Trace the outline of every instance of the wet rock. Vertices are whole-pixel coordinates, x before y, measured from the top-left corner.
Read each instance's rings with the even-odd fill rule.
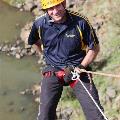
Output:
[[[7,104],[11,106],[12,105],[14,105],[14,103],[15,102],[11,101]]]
[[[25,89],[24,91],[20,91],[20,94],[23,95],[32,95],[32,90],[30,89]]]
[[[25,111],[25,107],[21,107],[20,110],[20,112],[24,112]]]
[[[21,58],[20,54],[17,53],[15,56],[18,60],[19,59]]]
[[[14,108],[11,108],[7,111],[9,112],[13,112],[14,110]]]
[[[3,96],[7,95],[7,91],[3,91],[2,94]]]
[[[27,93],[25,91],[21,91],[20,93],[21,95],[25,95]]]

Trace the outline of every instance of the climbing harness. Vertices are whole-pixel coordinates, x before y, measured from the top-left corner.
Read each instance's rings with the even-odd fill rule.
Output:
[[[95,105],[103,116],[105,120],[109,120],[108,119],[105,115],[101,109],[92,96],[88,90],[80,79],[80,74],[79,73],[75,71],[73,73],[71,70],[72,75],[73,74],[72,78],[73,82],[74,80],[78,80],[81,84],[87,93],[94,103]]]

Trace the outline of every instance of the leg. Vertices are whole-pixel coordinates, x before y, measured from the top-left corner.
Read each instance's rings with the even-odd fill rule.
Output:
[[[63,88],[63,87],[59,82],[57,77],[53,75],[49,77],[44,77],[41,83],[42,84],[41,87],[40,102],[40,110],[38,116],[38,120],[55,120],[56,116],[56,111],[57,105],[61,96]]]
[[[78,82],[74,87],[73,90],[82,107],[83,109],[83,111],[87,120],[104,120],[103,116],[102,115],[99,111],[97,107],[95,105],[91,99],[88,95],[87,93],[79,81]],[[103,111],[102,105],[101,107],[98,94],[98,92],[93,82],[91,83],[90,84],[90,80],[89,80],[87,75],[81,75],[80,79],[81,79],[83,83],[86,87],[90,93],[93,97],[94,99],[98,104]],[[92,89],[90,89],[91,85],[92,83]]]

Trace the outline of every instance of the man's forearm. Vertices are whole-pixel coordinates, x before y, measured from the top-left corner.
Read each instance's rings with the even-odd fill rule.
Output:
[[[41,54],[43,52],[40,41],[37,41],[33,46],[38,54]]]
[[[86,67],[93,62],[97,55],[100,49],[99,45],[97,45],[93,50],[89,49],[91,50],[88,50],[88,52],[85,57],[81,63],[81,66],[82,64],[85,68]]]

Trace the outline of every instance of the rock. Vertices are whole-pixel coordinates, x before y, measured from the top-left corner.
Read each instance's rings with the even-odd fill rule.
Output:
[[[35,5],[33,0],[25,0],[25,2],[24,7],[23,7],[25,11],[31,11],[31,10]]]
[[[15,56],[18,60],[19,59],[21,58],[20,54],[17,53]]]
[[[42,53],[39,57],[39,59],[37,63],[43,65],[44,66],[46,64],[44,58],[43,54]]]
[[[120,101],[120,95],[116,97],[113,104],[113,108],[117,109],[118,110],[119,110],[118,112],[120,112]]]
[[[36,99],[35,97],[35,102],[38,103],[40,103],[40,98],[38,96]]]
[[[17,48],[16,46],[16,49],[13,50],[17,53],[20,53],[21,51],[21,47],[19,45]]]
[[[28,43],[28,37],[33,23],[31,22],[27,24],[24,26],[25,27],[21,29],[20,37],[21,39],[25,44],[25,48],[27,48],[29,46]],[[27,45],[28,45],[28,46],[27,47]]]
[[[26,55],[27,55],[27,49],[22,49],[21,52],[21,54]]]
[[[7,111],[12,112],[14,111],[14,108],[11,108]]]
[[[62,110],[61,111],[62,108],[57,109],[57,118],[60,119],[65,120],[69,120],[73,112],[73,110],[72,109],[67,107],[68,108],[66,108]]]
[[[34,54],[35,54],[36,50],[33,48],[31,48],[31,53]]]
[[[110,98],[115,98],[116,96],[116,92],[115,88],[114,88],[110,86],[110,87],[107,88],[106,93]]]
[[[25,95],[27,93],[25,91],[21,91],[20,93],[21,95]]]
[[[40,93],[41,86],[37,84],[35,84],[35,86],[34,84],[32,88],[31,91],[32,89],[32,94],[35,95],[39,95]]]
[[[12,105],[14,105],[14,103],[15,102],[11,101],[7,104],[11,106]]]
[[[107,106],[109,106],[110,109],[112,106],[112,100],[107,94],[105,97],[105,102]]]
[[[3,52],[7,52],[9,49],[8,45],[7,45],[3,46],[3,47],[1,51]]]
[[[20,46],[21,40],[17,40],[16,43],[17,47],[19,44]]]
[[[25,55],[22,53],[20,53],[20,56],[23,57]]]
[[[3,96],[7,95],[7,91],[3,91],[2,94]]]
[[[1,52],[4,45],[2,43],[0,46],[0,50]]]
[[[13,51],[15,51],[17,48],[13,46],[12,46],[10,50]]]
[[[11,54],[9,55],[15,56],[17,54],[15,53],[17,52],[13,51],[9,53]]]
[[[21,9],[23,5],[24,4],[18,3],[17,2],[16,7],[19,9]]]
[[[23,108],[22,106],[20,109],[20,112],[24,112],[25,110],[24,106]]]

